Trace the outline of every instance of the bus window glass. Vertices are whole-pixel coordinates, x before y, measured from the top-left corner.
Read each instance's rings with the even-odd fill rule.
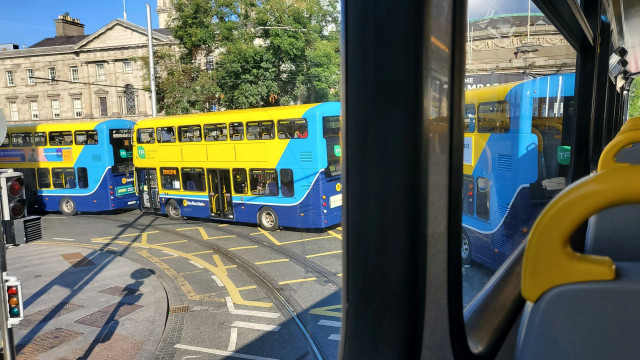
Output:
[[[112,171],[115,174],[123,173],[133,171],[134,167],[133,162],[133,146],[132,142],[133,136],[133,129],[110,129],[110,142],[113,152],[114,161]]]
[[[50,172],[48,168],[38,168],[37,171],[37,180],[38,188],[42,189],[46,189],[51,188],[51,185]]]
[[[490,220],[490,183],[488,178],[482,177],[478,177],[476,183],[477,192],[476,195],[476,215],[481,219],[486,220]]]
[[[306,119],[289,119],[285,120],[278,120],[278,139],[292,139],[307,138],[308,134],[308,128]]]
[[[246,169],[232,169],[233,181],[233,189],[234,193],[239,194],[247,194],[247,173]]]
[[[167,127],[158,127],[156,133],[157,131],[157,135],[158,143],[175,143],[176,141],[175,131],[175,127],[171,126]]]
[[[96,130],[79,130],[81,131],[76,131],[74,132],[75,140],[75,144],[78,145],[97,145],[98,143],[98,134]]]
[[[53,168],[51,172],[52,178],[53,188],[76,188],[76,174],[74,168]]]
[[[227,141],[227,125],[223,123],[218,124],[205,124],[203,128],[204,133],[205,141]]]
[[[184,190],[189,191],[193,191],[202,192],[206,190],[205,175],[203,168],[181,168],[182,181],[182,185]]]
[[[244,128],[243,124],[239,122],[234,122],[236,123],[230,123],[229,126],[229,135],[232,141],[233,140],[243,140],[244,138]]]
[[[49,133],[49,142],[51,146],[60,146],[73,145],[73,136],[71,131],[55,131]]]
[[[262,140],[273,139],[275,136],[275,127],[273,121],[254,121],[250,122],[247,122],[247,140]]]
[[[475,188],[474,183],[473,176],[468,175],[464,175],[463,178],[462,201],[463,203],[462,210],[463,214],[472,215],[474,214],[474,198]]]
[[[326,142],[327,159],[328,163],[325,172],[325,176],[329,177],[336,176],[341,174],[341,125],[339,116],[329,116],[327,117],[323,117],[323,136]]]
[[[485,133],[505,133],[509,131],[510,125],[510,104],[505,100],[500,101],[496,101],[480,103],[478,105],[478,132]]]
[[[277,173],[275,169],[250,169],[249,174],[250,189],[252,195],[257,195],[276,196],[279,194],[278,185],[278,177]]]
[[[281,183],[280,187],[281,189],[281,193],[283,197],[294,197],[294,190],[293,171],[290,169],[280,169],[280,179]]]
[[[198,142],[202,141],[201,129],[199,125],[190,125],[186,126],[178,126],[178,130],[180,142]]]
[[[88,180],[88,175],[87,168],[85,167],[79,167],[77,170],[77,174],[78,180],[77,182],[78,188],[87,188],[89,187]]]
[[[37,146],[47,146],[47,137],[45,132],[35,132],[34,135],[34,145]]]
[[[178,168],[161,168],[161,183],[162,189],[169,190],[181,190],[179,172]]]
[[[155,138],[154,134],[155,132],[153,128],[142,128],[137,130],[137,142],[143,144],[151,144],[155,143]]]
[[[0,144],[0,148],[10,147],[10,138],[8,133],[7,133],[3,142],[1,146]]]
[[[475,104],[465,104],[465,111],[464,128],[464,132],[473,132],[475,131],[475,127],[476,111]]]
[[[29,147],[33,146],[33,133],[29,132],[18,132],[16,133],[12,133],[11,136],[11,146],[14,147]]]

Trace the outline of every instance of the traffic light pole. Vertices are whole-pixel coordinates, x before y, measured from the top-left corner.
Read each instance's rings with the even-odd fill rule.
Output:
[[[5,289],[5,281],[4,276],[7,272],[6,249],[5,237],[4,231],[0,225],[0,237],[1,241],[0,252],[0,283],[1,287],[0,296],[1,300],[0,305],[0,314],[2,337],[2,347],[4,352],[3,357],[4,360],[16,360],[16,354],[13,333],[13,329],[9,328],[9,314],[8,295]]]

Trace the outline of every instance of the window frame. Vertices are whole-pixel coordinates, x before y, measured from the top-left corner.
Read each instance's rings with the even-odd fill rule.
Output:
[[[206,142],[219,141],[226,141],[229,139],[228,132],[228,127],[226,123],[213,123],[209,124],[204,124],[203,129],[203,138],[204,138]],[[212,135],[213,139],[209,141],[209,137],[210,137],[207,133],[208,131],[215,132],[219,131],[219,129],[224,129],[224,135],[216,135]],[[219,126],[223,124],[223,127]],[[223,137],[224,136],[224,139],[220,139]]]
[[[177,139],[176,132],[176,127],[174,126],[165,126],[161,127],[157,127],[156,130],[156,138],[158,143],[176,143]],[[170,133],[164,130],[167,129],[171,129],[172,134],[168,141],[163,140],[164,136],[161,136],[161,132],[166,133],[168,136]]]
[[[34,146],[39,147],[43,146],[47,146],[48,141],[48,137],[46,132],[34,132],[33,136],[33,140]],[[38,137],[42,137],[42,134],[44,134],[44,144],[38,143],[36,139]]]
[[[95,64],[96,76],[96,81],[102,81],[106,80],[106,68],[105,63],[97,63]]]
[[[16,86],[14,77],[13,70],[6,70],[5,72],[6,76],[7,86],[10,87]]]
[[[136,132],[136,142],[140,144],[156,144],[155,131],[157,131],[153,128],[138,128]],[[142,133],[150,134],[152,135],[148,138],[152,141],[142,141],[141,138],[141,134],[144,134]],[[146,130],[148,131],[143,131]]]
[[[75,145],[97,145],[99,142],[99,136],[97,131],[95,130],[77,130],[73,132]],[[89,136],[91,136],[91,135],[95,136],[95,142],[90,144],[89,140]],[[79,141],[79,136],[81,136],[83,135],[85,136],[84,140]]]
[[[72,131],[50,131],[48,134],[48,139],[50,146],[69,146],[73,145],[73,135]],[[70,139],[71,142],[66,141],[61,144],[54,143],[52,140],[53,135],[54,136],[61,136],[65,138],[68,136],[71,140]]]
[[[82,99],[80,98],[73,98],[72,101],[74,116],[76,118],[81,118],[85,115],[84,114],[82,106]],[[79,107],[76,105],[79,104]]]
[[[228,135],[231,141],[240,141],[244,140],[244,124],[241,122],[233,122],[228,124]],[[234,132],[232,135],[232,127]],[[237,134],[239,138],[235,138]],[[236,131],[241,130],[238,132]]]
[[[56,67],[48,67],[47,69],[47,73],[49,80],[49,84],[55,84],[57,83],[56,78]]]
[[[35,78],[35,70],[32,68],[28,68],[26,69],[27,79],[27,85],[31,86],[32,85],[36,85]],[[31,75],[30,73],[31,71]]]
[[[246,195],[248,192],[248,180],[247,169],[243,168],[233,168],[232,171],[233,193],[240,195]],[[238,191],[238,187],[242,187],[244,191]]]
[[[52,187],[55,189],[73,189],[77,188],[77,177],[75,168],[71,167],[65,167],[63,168],[60,167],[56,168],[51,168],[51,177]],[[62,187],[55,186],[54,176],[54,172],[63,174]],[[73,181],[74,186],[67,186],[68,183],[70,183],[68,174],[73,172],[73,177],[71,181]]]
[[[79,82],[80,80],[79,71],[79,67],[76,65],[72,65],[74,66],[70,66],[70,81],[73,82]],[[75,71],[75,77],[74,74],[74,69]]]
[[[178,135],[178,141],[187,143],[188,142],[202,142],[202,129],[200,125],[183,125],[177,127]],[[195,130],[200,135],[195,137]],[[188,141],[190,133],[193,136]],[[194,132],[194,134],[191,133]],[[183,133],[184,130],[184,135]]]
[[[131,73],[133,72],[132,67],[132,62],[130,61],[124,61],[122,62],[123,66],[123,73]],[[127,69],[127,65],[128,63],[128,67]]]
[[[61,116],[60,103],[59,99],[51,99],[52,118],[55,119],[61,119]],[[55,102],[57,105],[57,107],[55,106],[54,105]],[[57,113],[56,111],[57,109]]]
[[[51,172],[49,168],[38,168],[36,169],[37,187],[39,189],[51,189],[53,185],[52,182],[51,176]],[[41,180],[42,176],[41,173],[43,172],[46,171],[46,178],[48,185],[47,187],[43,186],[42,185]]]
[[[252,168],[248,170],[249,190],[249,194],[253,196],[279,196],[280,192],[279,187],[278,172],[276,169],[266,168]],[[269,186],[271,182],[275,183],[275,186]],[[262,177],[266,178],[263,180],[259,179]]]
[[[17,102],[13,101],[15,102],[9,102],[9,109],[11,120],[12,121],[19,121],[19,114],[18,109]]]
[[[180,169],[177,167],[160,167],[160,186],[162,190],[182,191],[182,189]],[[166,177],[175,177],[175,179],[172,178],[171,183],[172,181],[172,188],[165,187],[165,181]],[[175,169],[176,174],[168,174],[170,173],[165,174],[165,171],[174,171]],[[176,190],[175,185],[178,184],[178,188]]]
[[[189,167],[187,168],[180,168],[180,176],[182,188],[184,191],[199,192],[207,192],[207,186],[205,174],[205,169],[198,167]],[[194,181],[194,185],[200,184],[200,186],[196,186],[195,190],[188,189],[187,185],[190,180],[193,181],[193,180],[185,178],[185,175],[192,176],[192,174],[196,174],[201,178],[197,181]]]
[[[272,120],[259,120],[255,121],[246,121],[246,140],[273,140],[275,137],[276,130],[275,126],[275,122]],[[250,132],[250,127],[257,127],[257,134],[253,131]],[[268,131],[268,127],[270,127],[270,132],[268,133],[264,131]],[[250,135],[254,135],[254,138],[250,138]],[[263,137],[266,135],[270,136],[266,138]]]
[[[280,169],[279,173],[280,177],[280,194],[284,197],[294,197],[295,195],[295,183],[293,174],[293,170],[288,168],[282,168],[284,169]],[[282,173],[287,172],[290,174],[286,176],[288,177],[290,176],[290,184],[285,184],[283,180],[285,177]],[[282,190],[286,188],[287,189],[286,193],[284,190]],[[287,194],[289,195],[285,195],[285,193]]]
[[[279,119],[277,122],[277,135],[278,139],[303,139],[308,138],[308,120],[304,118],[293,118],[291,119]],[[303,132],[302,132],[296,128],[301,121],[304,125]],[[304,134],[305,130],[307,133],[307,137],[301,137],[300,134]],[[290,131],[285,129],[291,127]],[[300,135],[295,136],[297,132]]]
[[[10,146],[18,148],[33,147],[34,145],[33,137],[33,133],[29,132],[18,132],[14,133],[10,133]],[[24,138],[26,136],[30,137],[30,141],[29,145],[24,145],[24,141],[23,143],[22,140],[20,144],[14,144],[14,135],[17,136],[15,137],[20,136],[20,138]]]
[[[77,184],[77,188],[84,189],[85,189],[89,188],[89,182],[88,171],[86,167],[78,167],[76,173]]]
[[[30,100],[29,105],[30,110],[31,120],[39,120],[39,108],[37,100]]]

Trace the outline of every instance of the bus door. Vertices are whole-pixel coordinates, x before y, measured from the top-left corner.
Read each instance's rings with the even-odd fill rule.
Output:
[[[158,186],[157,175],[157,169],[148,169],[140,168],[136,169],[137,173],[137,180],[139,199],[140,204],[143,211],[160,211]]]
[[[210,211],[212,217],[221,218],[234,219],[231,192],[231,186],[230,169],[207,169],[207,180],[209,192],[209,198],[211,206]]]

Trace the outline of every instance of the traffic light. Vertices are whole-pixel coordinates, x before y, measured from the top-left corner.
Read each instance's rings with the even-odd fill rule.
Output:
[[[2,220],[13,220],[25,217],[26,215],[27,202],[24,188],[25,186],[24,175],[19,172],[9,171],[7,172],[0,173],[0,182],[2,201]]]
[[[23,318],[23,304],[21,288],[21,282],[17,278],[13,276],[9,276],[5,273],[3,277],[4,279],[4,288],[6,292],[7,297],[7,311],[8,327],[12,327],[14,325],[18,325]]]

